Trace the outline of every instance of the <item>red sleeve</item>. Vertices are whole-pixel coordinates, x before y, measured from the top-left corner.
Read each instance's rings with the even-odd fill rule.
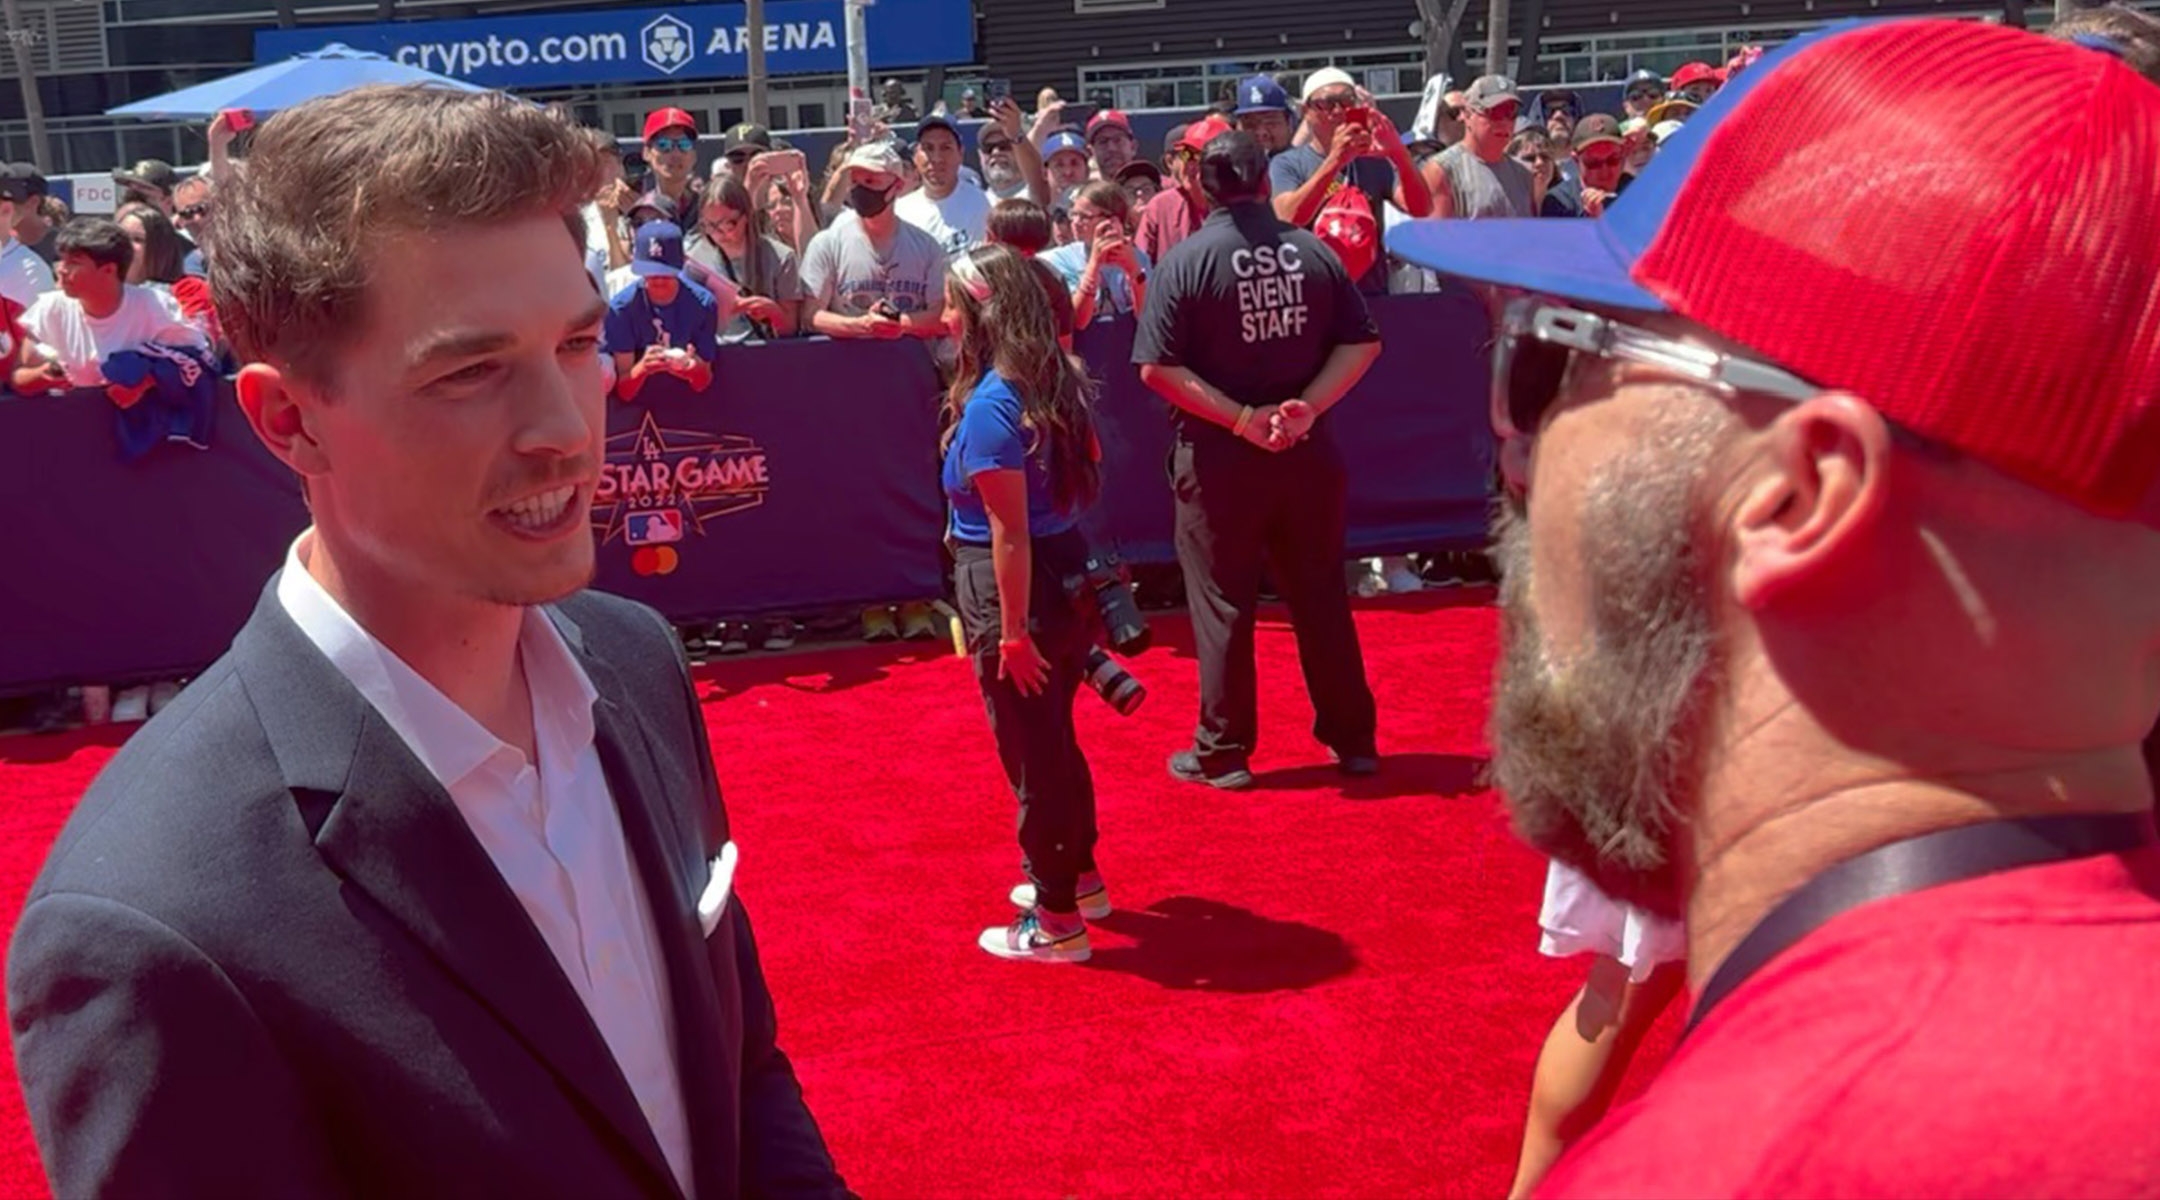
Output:
[[[0,296],[0,323],[4,323],[6,335],[4,353],[0,353],[0,373],[0,386],[6,386],[5,381],[22,361],[22,348],[29,338],[28,332],[22,324],[21,319],[27,309],[10,299]]]

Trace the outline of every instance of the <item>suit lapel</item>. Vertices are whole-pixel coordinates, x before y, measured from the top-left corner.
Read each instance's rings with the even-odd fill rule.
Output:
[[[700,841],[687,837],[672,818],[677,811],[656,769],[653,748],[618,676],[609,664],[587,652],[566,616],[557,620],[600,695],[595,707],[595,740],[636,871],[646,894],[664,959],[674,1023],[676,1059],[688,1127],[692,1132],[693,1176],[701,1198],[736,1195],[734,1139],[726,1134],[738,1126],[737,1097],[740,1065],[728,1051],[721,1033],[720,1002],[696,907],[709,870]]]
[[[333,794],[314,839],[327,864],[379,907],[499,1018],[553,1073],[631,1163],[642,1163],[646,1189],[666,1195],[678,1191],[655,1138],[602,1036],[545,942],[450,799],[390,726],[286,616],[272,586],[235,647],[248,688],[287,779],[307,812],[318,811],[306,794]]]

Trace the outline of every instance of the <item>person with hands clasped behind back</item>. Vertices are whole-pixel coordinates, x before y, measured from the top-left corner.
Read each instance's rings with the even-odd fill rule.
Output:
[[[603,349],[611,355],[616,368],[618,393],[625,401],[635,399],[651,379],[663,375],[675,377],[691,391],[703,391],[712,381],[711,363],[717,352],[718,303],[711,292],[684,277],[683,234],[672,222],[654,221],[641,226],[636,234],[631,267],[638,279],[612,297],[603,328]]]

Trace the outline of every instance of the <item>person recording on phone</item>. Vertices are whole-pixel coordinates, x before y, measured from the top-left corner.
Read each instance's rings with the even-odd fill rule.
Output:
[[[1116,182],[1098,180],[1081,188],[1070,211],[1076,240],[1043,253],[1043,261],[1057,271],[1072,295],[1075,327],[1085,327],[1099,316],[1136,315],[1144,305],[1150,260],[1131,240],[1132,209],[1129,198]]]
[[[942,480],[950,508],[948,539],[954,558],[956,604],[1002,765],[1019,801],[1019,838],[1027,881],[1010,894],[1019,917],[981,933],[978,945],[1000,958],[1045,962],[1083,962],[1091,955],[1085,918],[1109,915],[1108,898],[1093,855],[1097,839],[1095,788],[1073,724],[1074,697],[1088,674],[1095,625],[1074,595],[1092,560],[1078,523],[1099,492],[1099,453],[1093,425],[1093,385],[1078,362],[1058,347],[1052,310],[1028,260],[1007,246],[985,245],[960,254],[947,276],[944,317],[956,342],[957,360],[947,401],[953,421],[946,436]]]
[[[1362,192],[1375,220],[1390,202],[1413,219],[1428,217],[1433,211],[1433,197],[1392,122],[1360,94],[1349,74],[1337,68],[1324,68],[1309,76],[1304,87],[1304,121],[1310,134],[1310,144],[1294,146],[1274,156],[1269,169],[1274,211],[1283,220],[1301,229],[1311,229],[1337,192],[1350,185]],[[1388,270],[1384,255],[1377,258],[1358,283],[1367,293],[1386,293]]]
[[[691,238],[685,251],[688,262],[699,264],[737,287],[733,313],[718,335],[721,343],[791,337],[797,333],[803,296],[795,250],[761,230],[762,221],[744,184],[732,178],[716,179],[708,188],[698,232]]]
[[[717,356],[718,302],[711,292],[686,278],[682,230],[671,222],[651,221],[636,230],[631,268],[637,280],[611,298],[602,331],[602,349],[612,357],[617,377],[616,390],[624,401],[634,400],[654,377],[671,376],[692,392],[701,392],[712,382],[711,362]]]
[[[1347,470],[1325,417],[1379,357],[1381,338],[1355,282],[1337,257],[1311,232],[1285,225],[1268,206],[1269,156],[1251,135],[1233,131],[1207,142],[1196,169],[1211,208],[1200,229],[1164,256],[1140,319],[1133,356],[1144,382],[1173,405],[1176,430],[1172,459],[1176,552],[1184,573],[1200,669],[1200,717],[1194,745],[1171,756],[1169,771],[1178,780],[1229,789],[1251,787],[1250,758],[1259,736],[1254,634],[1263,563],[1289,606],[1303,672],[1316,714],[1314,732],[1348,776],[1377,773],[1376,715],[1345,587]]]

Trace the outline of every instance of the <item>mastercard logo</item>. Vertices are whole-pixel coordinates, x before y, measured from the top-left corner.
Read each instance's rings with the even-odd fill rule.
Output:
[[[631,556],[631,567],[638,576],[665,576],[673,573],[680,565],[680,556],[673,546],[663,546],[639,548]]]

